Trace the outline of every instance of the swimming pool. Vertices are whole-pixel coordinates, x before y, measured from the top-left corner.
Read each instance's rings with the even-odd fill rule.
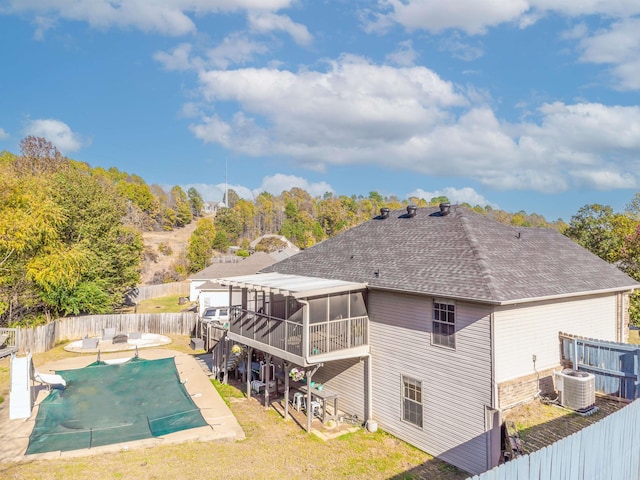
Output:
[[[198,408],[182,384],[173,358],[150,360],[134,358],[118,363],[95,362],[86,367],[73,370],[56,370],[68,383],[64,390],[55,389],[40,403],[34,428],[30,436],[26,454],[74,450],[161,436],[178,431],[207,425]]]

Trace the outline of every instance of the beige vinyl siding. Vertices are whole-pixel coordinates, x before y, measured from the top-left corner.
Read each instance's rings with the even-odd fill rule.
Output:
[[[373,418],[379,421],[380,428],[417,447],[471,473],[479,473],[488,469],[488,449],[485,431],[485,406],[491,406],[491,393],[490,308],[456,302],[456,350],[431,345],[430,337],[433,299],[421,296],[403,295],[374,291],[369,294],[370,336],[371,352],[373,359]],[[422,382],[424,426],[420,428],[402,420],[402,375]]]
[[[494,316],[495,340],[495,371],[497,383],[521,377],[535,373],[532,355],[536,355],[536,369],[540,371],[558,366],[560,362],[560,354],[558,332],[564,332],[587,337],[616,341],[616,294],[606,296],[584,297],[509,306],[496,307]]]

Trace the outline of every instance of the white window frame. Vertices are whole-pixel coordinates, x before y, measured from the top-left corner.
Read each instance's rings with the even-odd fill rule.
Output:
[[[402,411],[402,421],[414,426],[422,429],[424,425],[424,416],[423,393],[422,381],[416,379],[408,376],[401,375],[402,390],[401,395],[402,403],[401,407]]]
[[[457,310],[455,302],[450,300],[434,299],[432,307],[431,344],[435,346],[456,350],[456,322]],[[445,334],[441,333],[443,328],[452,329],[452,333]]]

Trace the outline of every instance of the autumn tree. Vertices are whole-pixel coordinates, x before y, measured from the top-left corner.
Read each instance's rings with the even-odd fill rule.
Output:
[[[123,225],[122,221],[126,212],[126,199],[119,194],[110,180],[100,175],[94,176],[88,166],[62,158],[44,141],[37,141],[41,157],[29,152],[30,159],[21,158],[0,168],[0,259],[0,323],[29,322],[60,315],[105,312],[122,303],[124,291],[138,283],[142,240],[138,231]]]

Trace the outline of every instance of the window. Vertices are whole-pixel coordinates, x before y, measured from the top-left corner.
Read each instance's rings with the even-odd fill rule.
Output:
[[[407,377],[403,377],[403,420],[422,428],[423,424],[422,388],[421,386],[421,382]]]
[[[451,348],[455,348],[455,305],[451,304],[434,301],[433,306],[432,337],[432,344]]]

